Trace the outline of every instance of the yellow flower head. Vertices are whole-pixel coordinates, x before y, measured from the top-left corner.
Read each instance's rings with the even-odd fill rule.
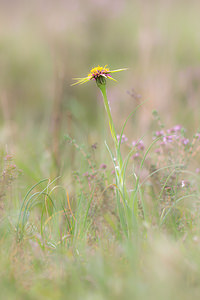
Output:
[[[105,84],[105,79],[108,78],[112,80],[117,81],[111,77],[110,73],[119,72],[119,71],[128,70],[125,68],[126,69],[121,69],[110,71],[108,67],[107,69],[107,65],[103,66],[105,67],[101,67],[98,65],[99,66],[92,69],[91,70],[87,77],[81,78],[75,78],[73,79],[78,81],[71,85],[81,84],[85,83],[93,79],[94,80],[98,83],[96,84]]]

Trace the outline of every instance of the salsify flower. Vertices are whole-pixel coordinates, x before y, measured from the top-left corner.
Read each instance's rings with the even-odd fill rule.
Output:
[[[83,84],[93,79],[94,80],[98,83],[96,84],[105,84],[106,80],[106,78],[108,78],[112,80],[117,81],[113,78],[112,78],[110,74],[115,72],[119,72],[122,71],[127,70],[127,68],[114,70],[111,71],[109,68],[108,69],[106,64],[104,67],[100,67],[98,64],[98,66],[92,69],[91,70],[87,77],[79,78],[72,78],[77,81],[73,84],[71,85]]]
[[[94,80],[95,80],[97,85],[100,89],[104,100],[104,104],[106,111],[108,115],[110,128],[111,133],[116,146],[117,148],[118,146],[118,142],[117,135],[115,130],[114,125],[111,114],[109,103],[107,98],[106,87],[106,79],[108,78],[112,80],[116,81],[116,80],[112,78],[110,74],[116,72],[127,70],[127,68],[120,69],[114,70],[111,71],[106,65],[104,67],[100,67],[99,65],[96,67],[91,69],[91,70],[87,77],[81,78],[74,78],[72,79],[78,81],[71,85],[83,84],[93,79]]]
[[[110,108],[109,102],[107,98],[106,87],[106,79],[108,78],[112,80],[117,81],[111,77],[111,73],[122,71],[127,69],[123,69],[113,70],[111,72],[107,66],[102,67],[98,66],[92,69],[91,70],[87,77],[81,78],[73,78],[77,81],[73,85],[79,84],[83,84],[93,79],[96,81],[97,86],[101,91],[103,98],[105,109],[106,110],[109,122],[110,131],[115,145],[116,157],[112,154],[111,150],[107,147],[112,157],[115,168],[116,182],[116,186],[119,193],[117,191],[119,213],[119,217],[125,234],[128,238],[133,232],[136,233],[132,229],[136,224],[135,220],[136,220],[135,215],[130,215],[130,212],[134,212],[132,213],[135,214],[136,209],[135,208],[135,204],[133,205],[132,197],[130,200],[128,191],[124,182],[125,178],[125,171],[126,169],[125,162],[123,162],[121,153],[120,149],[119,136],[117,136]],[[121,132],[121,143],[123,138],[126,138]],[[104,169],[107,167],[102,165],[101,168]],[[123,206],[122,208],[121,203]]]

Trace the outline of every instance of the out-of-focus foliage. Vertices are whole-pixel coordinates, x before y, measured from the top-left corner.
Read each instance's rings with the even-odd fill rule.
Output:
[[[105,131],[104,116],[101,98],[95,86],[92,82],[83,87],[71,87],[72,78],[85,76],[93,66],[107,64],[112,68],[129,67],[129,71],[124,74],[117,75],[121,85],[109,83],[108,92],[113,114],[117,124],[117,130],[127,117],[128,112],[132,111],[140,100],[148,100],[137,116],[129,123],[128,128],[131,139],[137,138],[146,132],[152,125],[151,111],[156,107],[169,125],[176,119],[176,123],[186,123],[188,130],[196,129],[198,125],[199,107],[198,103],[199,85],[198,79],[199,69],[200,38],[197,30],[199,22],[199,2],[175,1],[152,1],[148,3],[143,1],[48,1],[44,3],[40,1],[16,1],[12,2],[8,1],[1,2],[0,57],[1,117],[0,124],[2,147],[6,143],[11,151],[18,152],[17,145],[33,153],[37,151],[33,145],[43,143],[42,147],[46,149],[46,157],[50,156],[53,148],[56,156],[62,155],[61,150],[55,149],[59,139],[66,133],[91,144],[105,139]],[[139,101],[135,94],[141,94]],[[137,133],[133,129],[137,125]]]

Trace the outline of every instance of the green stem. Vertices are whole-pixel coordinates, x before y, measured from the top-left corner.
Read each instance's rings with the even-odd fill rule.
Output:
[[[97,85],[100,89],[103,96],[104,104],[108,117],[111,134],[114,141],[116,152],[117,161],[118,165],[115,170],[116,177],[119,190],[122,197],[125,216],[127,224],[127,229],[128,237],[132,231],[133,227],[135,227],[135,216],[131,214],[131,210],[129,206],[129,195],[125,185],[124,178],[124,173],[123,162],[121,154],[120,147],[118,140],[112,117],[109,104],[107,97],[106,88],[106,82],[103,77],[102,80],[97,81]]]
[[[116,174],[118,178],[118,182],[120,185],[120,187],[119,187],[122,192],[124,191],[124,187],[123,168],[123,162],[120,150],[120,146],[118,141],[116,132],[110,109],[109,103],[107,98],[106,87],[106,81],[103,81],[103,83],[101,82],[97,82],[97,85],[100,89],[102,93],[104,101],[104,105],[108,116],[110,129],[112,137],[114,141],[116,151],[116,155],[118,164],[118,169],[115,170]]]
[[[104,105],[109,119],[109,124],[112,137],[114,141],[116,149],[118,147],[118,143],[116,131],[114,125],[111,114],[109,103],[107,97],[106,89],[106,85],[105,84],[101,84],[97,86],[100,88],[100,89],[102,93],[104,101]]]

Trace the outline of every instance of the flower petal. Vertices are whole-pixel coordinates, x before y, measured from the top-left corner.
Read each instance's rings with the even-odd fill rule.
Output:
[[[80,85],[85,83],[89,81],[90,79],[87,77],[83,78],[73,78],[73,80],[78,80],[78,81],[70,85],[72,86],[80,84]]]
[[[118,72],[127,70],[129,68],[122,68],[124,69],[120,69],[109,71],[109,73],[111,73]]]
[[[110,76],[110,73],[118,72],[127,70],[127,68],[119,69],[110,71],[108,67],[107,69],[107,65],[103,66],[105,67],[101,67],[98,65],[99,66],[92,69],[91,70],[87,77],[81,78],[74,78],[72,79],[78,81],[74,83],[70,86],[78,85],[78,84],[80,85],[85,83],[93,79],[97,81],[97,79],[101,77],[108,78],[116,82],[118,81],[114,79]]]
[[[107,77],[107,78],[112,80],[116,82],[118,81],[116,80],[110,76]]]

